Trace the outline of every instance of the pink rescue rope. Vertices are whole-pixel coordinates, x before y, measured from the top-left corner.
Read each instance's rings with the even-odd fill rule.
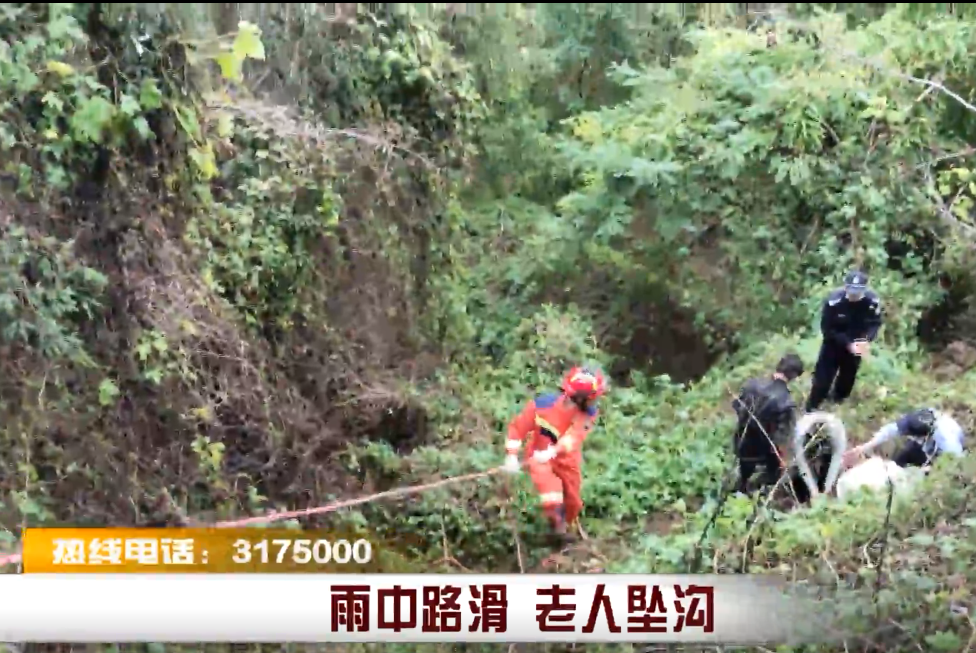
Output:
[[[332,512],[340,509],[388,498],[418,493],[446,485],[468,481],[492,475],[499,472],[503,468],[495,468],[488,471],[453,477],[430,483],[390,490],[358,498],[340,501],[322,506],[284,512],[273,512],[265,515],[237,520],[223,521],[210,524],[195,522],[194,527],[229,528],[261,523],[270,523],[299,517]],[[0,567],[20,563],[23,557],[19,551],[15,553],[0,555]]]

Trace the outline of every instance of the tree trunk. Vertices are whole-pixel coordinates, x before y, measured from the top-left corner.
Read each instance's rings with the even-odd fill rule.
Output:
[[[218,34],[222,35],[231,33],[237,31],[238,27],[239,19],[238,7],[237,3],[214,3],[214,13],[216,14],[213,18]]]

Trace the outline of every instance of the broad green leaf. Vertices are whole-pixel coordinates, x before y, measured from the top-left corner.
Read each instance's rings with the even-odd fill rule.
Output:
[[[128,94],[123,94],[119,106],[122,113],[130,117],[135,115],[141,111],[141,107],[138,101]]]
[[[185,133],[195,140],[199,140],[201,135],[199,123],[195,111],[182,105],[174,105],[174,113]]]
[[[234,116],[225,112],[218,115],[217,131],[219,138],[228,138],[234,134]]]
[[[68,64],[57,61],[51,60],[47,62],[46,67],[48,71],[56,74],[62,77],[66,77],[72,75],[75,71],[73,67]]]
[[[209,143],[201,147],[194,147],[190,149],[189,154],[193,162],[204,180],[210,179],[216,176],[217,170],[214,153]]]
[[[77,110],[73,115],[70,122],[72,130],[78,138],[98,143],[102,141],[103,130],[114,117],[116,109],[114,105],[100,95],[82,100],[79,104]]]
[[[64,105],[62,100],[56,93],[48,91],[43,97],[42,102],[46,105],[60,112],[63,108]]]
[[[77,21],[71,14],[66,12],[56,16],[52,11],[51,19],[48,23],[47,27],[50,38],[55,41],[60,40],[67,36],[83,42],[87,37],[83,30],[79,26]],[[61,6],[69,9],[72,5],[65,3],[50,3],[48,6],[52,7]]]
[[[226,79],[235,81],[239,81],[242,77],[242,70],[243,58],[237,55],[236,52],[223,52],[216,57],[216,61],[220,67],[222,76]]]
[[[233,52],[242,60],[248,57],[260,60],[265,60],[265,54],[264,47],[260,38],[261,30],[255,25],[246,21],[239,22],[239,30],[233,42]]]
[[[154,110],[162,107],[162,95],[156,84],[156,81],[152,79],[145,79],[140,88],[139,103],[145,110]]]
[[[137,355],[141,361],[145,361],[149,356],[151,352],[152,348],[151,343],[147,342],[140,342],[136,347],[136,351]]]
[[[929,651],[937,651],[949,653],[963,650],[964,643],[960,637],[953,632],[949,631],[940,631],[925,637],[925,642],[930,646]]]
[[[103,406],[107,406],[114,402],[116,398],[120,393],[118,388],[114,382],[110,379],[103,379],[99,385],[99,403]]]
[[[134,119],[133,124],[138,133],[145,139],[149,139],[155,135],[150,127],[146,118],[142,116],[139,116]]]

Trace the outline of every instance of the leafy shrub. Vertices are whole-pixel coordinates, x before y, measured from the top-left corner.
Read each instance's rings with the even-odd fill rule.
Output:
[[[6,33],[8,40],[0,50],[0,109],[5,117],[0,129],[0,150],[4,155],[4,171],[16,178],[18,190],[27,197],[39,196],[49,201],[54,194],[66,191],[94,167],[99,148],[122,145],[129,137],[145,140],[153,135],[144,113],[161,107],[161,96],[154,80],[135,80],[115,89],[109,88],[85,68],[89,62],[86,37],[73,13],[72,4],[55,3],[48,5],[7,5],[0,17],[0,29]],[[33,11],[48,14],[41,20]]]
[[[59,242],[55,237],[32,234],[24,226],[16,224],[0,231],[0,319],[4,326],[0,334],[4,341],[35,350],[49,359],[68,358],[81,362],[90,362],[78,332],[81,322],[93,319],[101,307],[100,296],[107,283],[106,277],[96,270],[81,263],[74,256],[72,242]]]
[[[223,165],[218,183],[221,200],[215,202],[209,192],[203,196],[210,206],[191,220],[187,227],[186,239],[201,249],[205,257],[203,276],[213,289],[233,304],[250,324],[288,326],[297,312],[302,294],[316,274],[315,254],[319,240],[338,225],[341,200],[332,192],[326,163],[309,157],[287,140],[276,138],[268,131],[243,124],[233,133],[235,154]],[[227,115],[228,131],[234,129],[233,118]]]
[[[767,48],[760,36],[742,32],[700,31],[695,37],[697,54],[677,61],[671,69],[639,72],[620,66],[620,81],[636,90],[632,102],[580,115],[571,121],[575,136],[562,147],[572,166],[585,174],[585,186],[561,200],[561,211],[579,221],[600,246],[631,251],[634,256],[678,271],[668,281],[671,292],[708,324],[723,324],[739,333],[801,327],[822,293],[851,265],[869,268],[891,307],[886,335],[907,342],[922,308],[933,303],[939,293],[926,289],[932,274],[931,255],[914,245],[913,233],[940,229],[931,200],[918,190],[928,183],[921,171],[931,163],[931,151],[951,151],[960,145],[937,129],[942,104],[917,102],[920,89],[895,73],[876,73],[871,62],[884,49],[913,54],[904,64],[922,70],[957,55],[969,29],[951,21],[938,22],[939,40],[927,40],[925,50],[906,45],[918,36],[913,26],[890,16],[858,31],[843,32],[832,19],[822,19],[819,46],[800,41]],[[806,307],[787,298],[815,296]]]

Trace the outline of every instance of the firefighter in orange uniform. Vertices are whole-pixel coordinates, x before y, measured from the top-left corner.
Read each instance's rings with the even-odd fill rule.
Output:
[[[593,425],[598,414],[596,402],[606,391],[606,381],[601,371],[576,367],[567,374],[562,383],[562,392],[542,395],[530,401],[509,425],[504,469],[512,474],[520,471],[518,451],[527,439],[526,456],[528,472],[540,495],[542,507],[557,534],[566,535],[569,526],[575,525],[583,506],[581,495],[581,446]]]

